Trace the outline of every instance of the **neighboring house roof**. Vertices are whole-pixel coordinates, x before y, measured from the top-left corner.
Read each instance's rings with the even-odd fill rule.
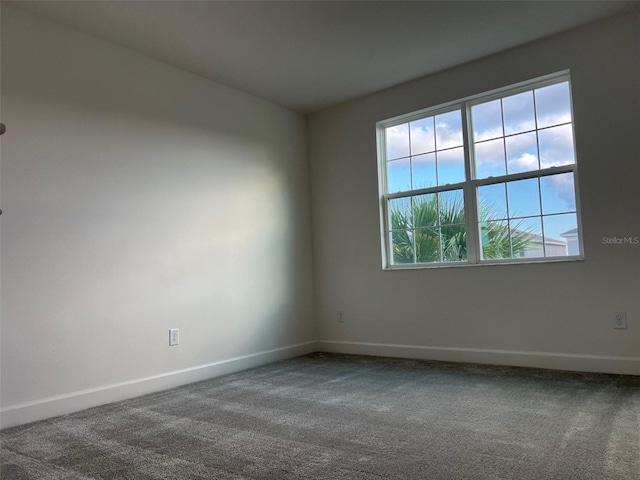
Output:
[[[567,245],[566,241],[554,239],[547,237],[541,237],[543,236],[528,233],[526,236],[528,240],[534,243],[538,243],[542,244],[543,243],[547,245],[554,245],[565,246]]]
[[[575,236],[577,235],[578,230],[579,229],[575,228],[560,234],[562,237]]]

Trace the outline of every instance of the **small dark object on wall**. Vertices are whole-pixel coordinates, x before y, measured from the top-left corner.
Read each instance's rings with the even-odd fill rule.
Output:
[[[4,134],[6,130],[6,128],[4,124],[2,123],[0,123],[0,135]],[[2,210],[0,210],[0,215],[2,215]]]

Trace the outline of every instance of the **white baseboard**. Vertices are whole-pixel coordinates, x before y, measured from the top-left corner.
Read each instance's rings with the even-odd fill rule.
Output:
[[[640,357],[606,356],[543,352],[481,349],[471,348],[456,348],[375,343],[319,340],[316,344],[318,350],[327,352],[431,360],[487,364],[517,366],[572,371],[607,373],[633,375],[640,375]]]
[[[126,382],[114,384],[5,407],[0,410],[0,427],[5,428],[79,411],[85,409],[160,391],[270,363],[276,361],[318,351],[403,358],[516,366],[587,372],[640,375],[640,357],[607,356],[523,351],[440,347],[323,340],[302,343],[276,349],[231,358],[208,364]]]
[[[317,351],[315,340],[276,349],[231,358],[208,364],[134,380],[70,393],[25,403],[7,406],[0,410],[0,427],[4,428],[75,412],[88,408],[131,398],[168,389],[266,364],[272,362]]]

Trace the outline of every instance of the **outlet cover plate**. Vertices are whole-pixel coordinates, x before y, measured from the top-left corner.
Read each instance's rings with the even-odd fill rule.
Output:
[[[614,312],[613,317],[613,328],[616,329],[627,329],[627,321],[626,312]]]
[[[175,328],[169,330],[169,345],[171,346],[175,346],[179,344],[179,329]]]

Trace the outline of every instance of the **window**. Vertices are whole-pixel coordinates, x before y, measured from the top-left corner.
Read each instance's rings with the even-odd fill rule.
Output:
[[[380,199],[385,265],[388,269],[416,266],[544,261],[575,259],[582,256],[580,220],[577,191],[577,172],[569,73],[565,72],[413,113],[378,123]]]

